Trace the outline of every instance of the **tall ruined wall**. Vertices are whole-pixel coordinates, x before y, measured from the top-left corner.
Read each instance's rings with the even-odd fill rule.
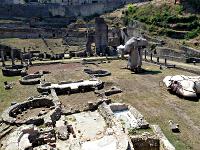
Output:
[[[79,5],[72,5],[70,6],[57,3],[51,4],[41,4],[36,3],[22,4],[6,4],[2,1],[6,1],[4,0],[0,0],[0,17],[12,18],[15,17],[23,17],[27,18],[34,17],[50,17],[55,16],[70,17],[85,16],[89,16],[95,14],[101,14],[105,12],[113,10],[121,6],[125,3],[126,3],[126,0],[122,0],[116,1],[116,0],[105,2],[98,3],[94,3]],[[143,1],[145,0],[129,0],[128,3],[131,2],[135,3],[138,2]]]

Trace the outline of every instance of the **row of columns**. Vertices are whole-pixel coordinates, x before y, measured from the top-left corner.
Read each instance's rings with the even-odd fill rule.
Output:
[[[1,58],[2,66],[4,67],[6,65],[5,62],[5,57],[4,50],[2,49],[0,50]],[[12,66],[16,65],[15,64],[14,50],[12,48],[10,52],[11,52],[10,55],[11,53],[11,58]],[[31,56],[30,49],[28,52],[28,56],[29,64],[32,65]],[[21,63],[23,66],[24,58],[23,52],[20,52]]]
[[[146,62],[147,58],[147,51],[145,49],[144,55],[145,53],[144,57],[146,58],[144,58]],[[153,54],[151,52],[150,57],[150,61],[153,62]],[[167,59],[165,57],[164,61],[165,67],[167,64]],[[160,57],[157,57],[157,61],[155,62],[159,63],[160,61]]]

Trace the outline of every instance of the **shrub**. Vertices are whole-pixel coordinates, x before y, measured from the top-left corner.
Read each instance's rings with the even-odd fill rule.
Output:
[[[131,13],[129,14],[135,13],[137,8],[131,4],[129,4],[128,7],[128,13]]]
[[[200,36],[200,27],[198,27],[198,28],[191,31],[186,34],[185,37],[187,39],[191,39],[197,37],[199,34]]]

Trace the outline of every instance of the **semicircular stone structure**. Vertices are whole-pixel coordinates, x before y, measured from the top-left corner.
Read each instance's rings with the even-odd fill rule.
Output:
[[[25,85],[30,85],[39,84],[42,76],[44,75],[42,74],[30,74],[28,75],[27,75],[23,77],[19,80],[20,84]]]
[[[51,124],[53,122],[52,118],[59,118],[60,112],[59,114],[60,108],[60,104],[49,97],[37,97],[39,98],[34,98],[31,100],[16,104],[11,106],[2,113],[2,121],[5,123],[13,125],[29,124],[33,124],[38,125],[45,123],[49,119]],[[26,116],[28,112],[30,112],[31,111],[36,112],[37,114],[30,116]],[[38,108],[40,108],[40,110],[38,113]],[[20,116],[24,116],[25,117],[20,117]]]
[[[26,74],[25,70],[24,66],[25,67],[24,65],[15,65],[13,66],[7,66],[3,68],[2,69],[2,74],[5,76],[19,76],[25,74]]]

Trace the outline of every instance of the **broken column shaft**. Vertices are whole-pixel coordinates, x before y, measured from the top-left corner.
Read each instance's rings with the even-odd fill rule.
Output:
[[[15,50],[11,49],[11,56],[12,66],[16,65],[15,64],[14,51]]]
[[[5,50],[1,49],[1,54],[2,66],[6,66],[5,65],[4,52],[4,51]]]
[[[108,47],[108,26],[105,22],[103,18],[96,18],[95,21],[95,37],[96,53],[98,55],[100,55],[101,52],[104,56],[106,53],[106,51]]]
[[[20,51],[20,56],[22,66],[23,64],[24,59],[23,61],[23,55],[22,51]]]

